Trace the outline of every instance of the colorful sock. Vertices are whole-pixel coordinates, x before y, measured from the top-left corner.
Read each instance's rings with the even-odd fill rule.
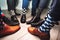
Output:
[[[5,15],[1,10],[0,8],[0,14],[1,16],[5,16]]]
[[[49,32],[51,28],[54,24],[52,23],[54,22],[51,16],[48,14],[47,17],[44,22],[39,28],[42,32],[44,32],[49,33]]]

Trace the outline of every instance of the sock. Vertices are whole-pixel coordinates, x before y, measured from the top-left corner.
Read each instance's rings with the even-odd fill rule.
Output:
[[[15,15],[15,14],[14,10],[9,11],[11,12],[11,16],[14,15]]]
[[[0,14],[1,16],[5,16],[5,15],[0,9]]]
[[[47,17],[42,25],[39,27],[40,31],[44,32],[49,33],[51,28],[52,28],[53,24],[53,22],[54,22],[52,18],[48,13]]]
[[[22,12],[24,13],[22,14],[24,14],[28,11],[24,8]]]

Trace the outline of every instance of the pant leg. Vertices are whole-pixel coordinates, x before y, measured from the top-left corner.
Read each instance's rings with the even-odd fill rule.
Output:
[[[18,4],[18,1],[20,0],[14,0],[14,7],[15,9]]]
[[[29,4],[29,0],[23,0],[22,6],[23,10],[24,8],[27,9],[28,9]]]
[[[56,21],[60,21],[60,0],[53,0],[53,1],[50,8],[51,9],[50,12],[51,17]]]
[[[36,10],[38,7],[40,0],[32,0],[32,8],[31,15],[34,16],[36,15]]]
[[[14,10],[14,0],[7,0],[8,10],[8,11],[13,10]]]
[[[40,0],[39,7],[43,9],[47,7],[48,7],[49,1],[51,0]]]
[[[16,6],[18,5],[18,1],[20,0],[14,0],[14,12],[17,13],[16,10]]]

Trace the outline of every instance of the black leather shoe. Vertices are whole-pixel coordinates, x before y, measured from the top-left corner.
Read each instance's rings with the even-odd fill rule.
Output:
[[[6,17],[4,16],[2,17],[4,22],[8,25],[12,26],[19,25],[19,22],[14,22]]]
[[[12,15],[11,18],[12,21],[15,22],[19,22],[16,16],[17,15]]]
[[[21,18],[20,22],[21,20],[21,23],[25,23],[26,21],[26,14],[22,14]]]
[[[31,20],[26,22],[27,24],[36,23],[40,21],[40,18],[37,17],[33,17]]]
[[[36,27],[41,26],[44,21],[42,20],[36,23],[31,23],[32,28],[33,27]]]

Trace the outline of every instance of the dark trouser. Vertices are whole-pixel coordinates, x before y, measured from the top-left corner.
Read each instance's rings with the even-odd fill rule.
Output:
[[[32,0],[32,11],[31,15],[34,16],[36,15],[36,10],[38,7],[40,0]]]
[[[53,1],[50,7],[50,12],[49,13],[54,20],[56,21],[60,21],[60,0],[53,0]]]
[[[17,6],[18,0],[7,0],[8,10],[8,11],[13,10],[15,10],[16,6]]]
[[[23,10],[25,8],[27,11],[29,4],[29,0],[23,0],[22,6]]]
[[[42,11],[43,10],[48,6],[50,0],[32,0],[32,16],[36,15],[36,10],[38,7],[39,5],[39,9],[40,7]]]
[[[39,7],[40,8],[45,9],[43,8],[47,8],[50,0],[40,0]]]

